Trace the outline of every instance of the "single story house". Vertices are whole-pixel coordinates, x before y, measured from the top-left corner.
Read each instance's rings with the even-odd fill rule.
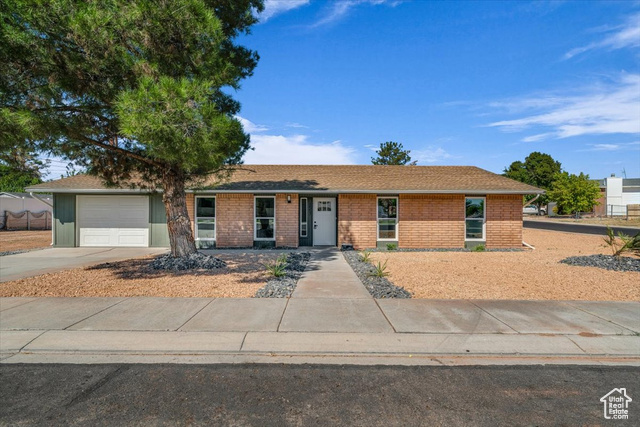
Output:
[[[489,248],[517,248],[522,246],[522,217],[523,195],[543,193],[542,190],[475,167],[463,166],[299,165],[244,165],[227,181],[217,184],[213,179],[187,191],[188,210],[197,244],[202,248],[330,246],[353,245],[356,249],[382,247],[390,243],[400,248],[464,248],[482,244]],[[96,176],[79,175],[31,186],[28,191],[53,193],[54,199],[54,246],[169,246],[165,212],[160,194],[133,188],[107,188]]]

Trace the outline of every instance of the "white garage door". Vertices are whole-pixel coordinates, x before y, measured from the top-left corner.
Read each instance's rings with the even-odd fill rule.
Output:
[[[78,196],[78,214],[79,246],[108,247],[122,246],[127,247],[147,247],[149,243],[149,201],[148,196]]]

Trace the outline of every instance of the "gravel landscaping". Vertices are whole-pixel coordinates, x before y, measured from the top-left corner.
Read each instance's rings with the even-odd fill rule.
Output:
[[[156,257],[150,264],[151,268],[158,270],[167,270],[180,271],[198,269],[203,269],[208,270],[213,269],[224,268],[228,265],[220,259],[210,255],[206,255],[200,252],[198,252],[187,257],[181,257],[177,258],[167,254]]]
[[[371,256],[373,262],[388,260],[387,270],[390,274],[389,281],[404,288],[411,293],[413,298],[448,299],[494,299],[640,301],[640,276],[637,271],[615,271],[592,266],[578,268],[559,261],[570,257],[579,256],[606,255],[611,253],[601,236],[524,228],[523,233],[524,241],[534,246],[535,250],[511,252],[374,252]],[[638,258],[623,257],[625,261]]]
[[[141,296],[176,297],[250,298],[269,280],[263,264],[274,261],[278,254],[274,251],[256,251],[250,250],[216,254],[215,257],[225,263],[226,267],[209,269],[203,268],[192,270],[159,270],[152,267],[158,258],[148,257],[107,263],[85,268],[79,268],[8,282],[0,283],[0,297],[33,297],[118,297]]]
[[[279,277],[273,277],[268,280],[267,284],[258,290],[254,297],[257,298],[286,298],[290,297],[296,287],[297,283],[309,260],[311,255],[309,252],[291,252],[287,255],[285,271],[285,276]]]
[[[0,230],[0,256],[10,255],[20,253],[26,252],[30,250],[48,247],[51,245],[52,239],[52,231],[50,230],[15,231]]]
[[[411,294],[403,288],[394,285],[386,277],[376,277],[372,274],[377,270],[371,263],[362,261],[360,253],[353,251],[343,251],[343,255],[365,287],[373,297],[377,299],[392,298],[411,298]]]
[[[579,256],[569,257],[559,262],[574,266],[593,267],[616,271],[627,271],[640,272],[640,259],[627,257],[616,257],[609,255],[593,255],[589,256]]]

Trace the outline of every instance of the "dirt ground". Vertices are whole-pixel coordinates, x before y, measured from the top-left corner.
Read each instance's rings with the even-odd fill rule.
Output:
[[[640,272],[618,272],[590,267],[570,266],[557,262],[569,256],[599,254],[610,254],[601,237],[597,236],[542,230],[524,229],[524,240],[537,249],[520,252],[415,252],[375,253],[372,257],[376,262],[388,260],[387,269],[390,273],[389,279],[395,284],[403,287],[412,293],[414,298],[449,299],[499,299],[640,301]]]
[[[149,268],[150,258],[138,259],[102,264],[94,267],[80,268],[8,282],[0,283],[0,297],[20,296],[57,297],[119,297],[142,296],[175,297],[252,297],[258,289],[264,285],[268,277],[263,264],[276,259],[278,254],[267,250],[256,254],[252,253],[222,254],[217,256],[227,262],[228,268],[187,273],[169,273]]]
[[[15,231],[10,231],[2,230],[0,233],[0,252],[24,250],[27,250],[47,247],[51,245],[52,238],[52,234],[51,230]]]

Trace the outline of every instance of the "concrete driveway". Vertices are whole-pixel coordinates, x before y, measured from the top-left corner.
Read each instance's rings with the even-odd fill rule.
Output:
[[[38,275],[108,262],[164,253],[168,248],[48,248],[17,254],[0,257],[0,283]]]

